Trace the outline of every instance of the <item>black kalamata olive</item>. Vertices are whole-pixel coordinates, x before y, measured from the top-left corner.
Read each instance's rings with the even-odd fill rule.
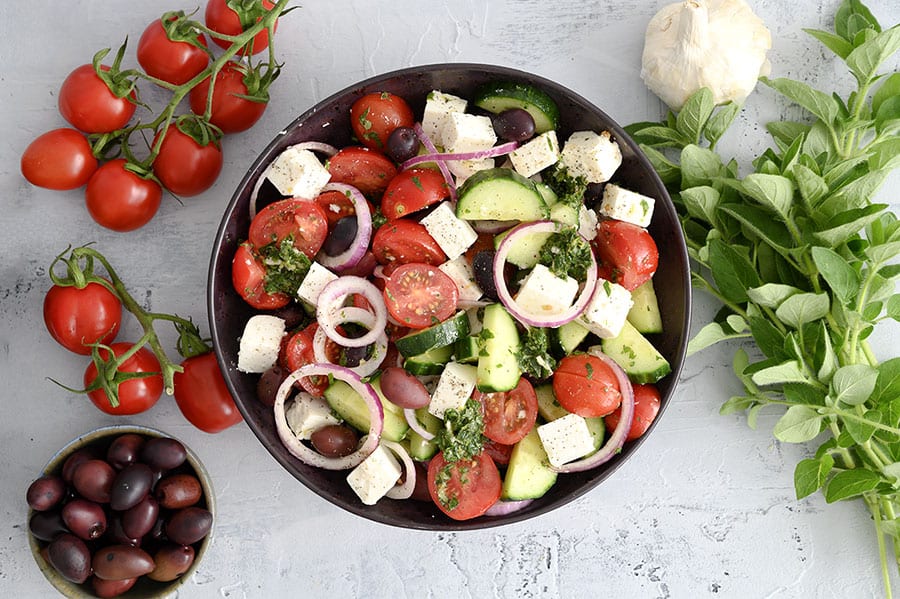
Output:
[[[110,508],[119,511],[127,510],[140,502],[150,491],[155,480],[155,473],[147,464],[139,463],[134,463],[120,471],[113,482],[110,494]]]
[[[523,142],[533,137],[535,133],[535,125],[534,120],[531,114],[525,110],[520,108],[513,108],[504,111],[494,117],[492,121],[495,132],[499,139],[507,141]]]
[[[355,216],[346,216],[337,220],[326,238],[322,248],[326,255],[331,256],[336,256],[349,249],[357,233],[358,224]]]
[[[66,485],[64,480],[60,476],[50,475],[43,475],[31,483],[26,494],[26,499],[29,506],[36,511],[44,511],[52,508],[58,505],[66,495]]]
[[[276,364],[264,372],[260,377],[257,383],[256,390],[258,400],[265,405],[270,407],[274,406],[276,394],[278,389],[289,373],[289,371]]]
[[[63,533],[55,538],[48,546],[48,561],[60,575],[68,580],[79,584],[86,581],[91,572],[91,554],[84,541],[70,533]]]
[[[106,580],[119,580],[142,576],[154,570],[155,564],[153,558],[147,552],[140,548],[127,545],[114,545],[99,549],[94,554],[90,563],[96,576]]]
[[[144,437],[135,433],[127,433],[117,437],[110,445],[107,451],[106,460],[119,471],[129,465],[138,461],[141,450],[146,441]]]
[[[394,129],[388,138],[386,146],[386,153],[396,162],[401,163],[414,157],[418,154],[419,148],[419,141],[413,128],[401,126]]]
[[[472,264],[476,282],[482,290],[486,297],[493,300],[499,301],[497,289],[494,281],[493,270],[493,264],[495,252],[491,250],[483,250],[476,253],[473,258]]]
[[[154,437],[146,442],[141,452],[140,460],[155,470],[160,471],[170,470],[178,467],[185,461],[187,453],[183,445],[178,441],[174,439],[165,437]]]
[[[310,439],[311,443],[316,450],[323,455],[329,457],[342,457],[350,454],[355,450],[358,442],[358,438],[356,432],[349,427],[335,424],[336,425],[327,425],[313,432]]]

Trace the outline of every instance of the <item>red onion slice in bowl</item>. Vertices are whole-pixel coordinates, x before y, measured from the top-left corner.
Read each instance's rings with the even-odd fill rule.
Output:
[[[430,162],[440,163],[441,161],[458,160],[471,160],[495,157],[506,155],[515,150],[518,146],[518,142],[508,142],[483,150],[454,153],[429,152],[429,153],[416,156],[407,160],[401,164],[401,169],[405,170],[419,164]]]
[[[387,311],[381,291],[372,283],[361,277],[349,275],[345,275],[328,283],[322,290],[318,298],[316,317],[320,327],[324,329],[326,335],[331,339],[341,345],[348,347],[362,347],[374,343],[380,334],[384,332],[387,322]],[[375,320],[367,333],[361,337],[355,338],[346,337],[337,330],[337,325],[349,320],[340,313],[348,307],[343,306],[343,302],[351,296],[357,294],[362,295],[368,302],[371,307]]]
[[[451,201],[455,202],[457,198],[455,180],[448,168],[445,161],[438,160],[437,165],[448,186]],[[439,154],[434,144],[424,131],[420,123],[416,122],[413,127],[416,134],[420,141],[428,152],[434,155]]]
[[[404,471],[404,478],[403,483],[397,485],[391,489],[386,493],[386,497],[393,499],[401,500],[408,499],[412,494],[416,484],[416,469],[411,457],[404,447],[398,443],[382,439],[381,444],[392,452],[399,458],[403,465]]]
[[[335,256],[330,256],[321,251],[317,254],[316,259],[319,263],[339,273],[357,265],[366,253],[373,233],[372,215],[367,201],[361,192],[356,188],[350,185],[339,183],[329,183],[321,191],[337,191],[346,195],[353,205],[357,222],[357,231],[349,247],[343,252]]]
[[[419,421],[414,409],[406,408],[403,411],[404,416],[411,429],[425,440],[430,441],[436,437],[426,429]]]
[[[387,335],[383,327],[373,344],[372,357],[366,360],[362,360],[357,366],[347,367],[361,377],[367,376],[375,372],[379,367],[387,354],[388,342]],[[342,308],[340,312],[347,318],[341,322],[352,322],[360,324],[371,329],[376,321],[374,314],[362,308],[352,307]],[[327,333],[320,325],[316,330],[313,340],[314,357],[318,363],[333,363],[328,358],[326,348]]]

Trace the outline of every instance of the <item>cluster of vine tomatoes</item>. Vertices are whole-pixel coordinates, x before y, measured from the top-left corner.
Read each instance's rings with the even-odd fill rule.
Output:
[[[58,110],[71,127],[56,128],[37,137],[23,152],[20,168],[25,178],[36,186],[56,190],[85,189],[85,203],[90,216],[103,227],[122,232],[140,228],[152,219],[160,207],[164,190],[179,198],[200,194],[214,184],[223,166],[222,136],[252,127],[266,110],[269,86],[279,72],[272,56],[254,65],[252,56],[268,48],[278,17],[287,1],[208,0],[204,24],[186,17],[183,11],[168,12],[148,25],[137,43],[136,58],[140,68],[121,69],[126,47],[122,45],[111,64],[102,63],[109,50],[98,51],[91,64],[78,65],[64,80],[58,94]],[[138,81],[157,86],[170,92],[170,103],[155,116],[135,118],[136,110],[148,108],[141,100]],[[207,38],[225,50],[218,55],[210,49]],[[185,98],[191,111],[175,114]],[[138,131],[142,143],[132,145],[131,138]]]

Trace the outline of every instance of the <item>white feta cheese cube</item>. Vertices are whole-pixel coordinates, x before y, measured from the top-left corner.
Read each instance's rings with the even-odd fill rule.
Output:
[[[578,231],[580,235],[589,241],[594,239],[597,235],[598,217],[596,212],[582,204],[579,209],[578,224]]]
[[[525,144],[517,148],[509,154],[509,158],[516,171],[526,177],[531,177],[545,168],[555,164],[559,159],[560,154],[558,140],[555,130],[549,130],[537,136]]]
[[[462,98],[435,90],[429,93],[427,97],[422,120],[423,131],[436,146],[444,146],[442,131],[449,114],[457,112],[463,113],[467,106],[467,101]]]
[[[451,260],[447,261],[437,267],[450,277],[456,284],[458,291],[458,296],[460,300],[469,301],[477,301],[482,297],[483,292],[476,282],[473,268],[465,258],[461,256]]]
[[[610,179],[622,162],[622,155],[619,147],[607,130],[598,134],[592,131],[573,132],[564,145],[560,155],[560,161],[572,176],[582,176],[590,183],[606,182]]]
[[[578,292],[579,285],[578,281],[571,277],[560,278],[543,264],[538,263],[524,279],[515,297],[516,302],[523,311],[544,316],[560,314],[570,307]]]
[[[330,180],[331,174],[322,164],[314,153],[309,150],[290,147],[281,153],[271,165],[267,177],[282,195],[312,199],[319,195],[322,189]]]
[[[246,324],[239,343],[238,362],[238,370],[247,373],[260,373],[264,372],[274,365],[278,357],[282,338],[285,333],[285,322],[282,318],[270,315],[257,314],[251,317]]]
[[[457,153],[489,149],[496,143],[497,139],[490,117],[457,112],[453,112],[448,115],[441,135],[443,139],[445,149],[449,152]]]
[[[550,422],[537,427],[537,432],[551,465],[558,467],[584,456],[594,450],[594,441],[585,419],[579,415],[570,413]]]
[[[285,416],[290,429],[299,440],[308,440],[315,431],[328,425],[339,424],[340,420],[333,414],[330,406],[324,398],[315,397],[304,391],[300,391],[285,412]]]
[[[349,485],[365,505],[375,505],[390,489],[394,487],[402,474],[402,469],[398,461],[391,451],[378,444],[374,451],[362,462],[351,471],[347,478]]]
[[[317,262],[313,261],[308,272],[297,291],[297,295],[300,299],[313,306],[317,305],[317,300],[323,288],[332,281],[337,279],[338,276]]]
[[[651,221],[655,203],[655,199],[608,182],[604,189],[599,211],[610,218],[625,221],[646,228]]]
[[[468,222],[457,217],[449,202],[442,202],[430,213],[421,219],[421,223],[438,244],[447,256],[448,260],[452,260],[463,254],[477,239],[477,233]]]
[[[589,330],[601,338],[612,338],[618,336],[622,328],[633,303],[630,292],[622,286],[607,280],[600,278],[597,282],[595,290],[584,312],[579,316],[580,322],[586,326]]]
[[[477,370],[476,366],[461,364],[452,360],[445,367],[432,394],[428,409],[430,413],[442,419],[447,409],[454,409],[458,410],[464,407],[475,388]]]
[[[488,169],[494,167],[495,163],[493,158],[484,158],[482,159],[458,160],[450,160],[446,161],[446,165],[455,178],[455,182],[457,187],[461,185],[467,179],[479,171]]]

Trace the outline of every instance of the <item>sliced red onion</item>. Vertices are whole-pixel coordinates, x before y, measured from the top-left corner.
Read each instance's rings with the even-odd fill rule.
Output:
[[[406,408],[402,411],[410,428],[425,440],[430,442],[435,436],[426,429],[419,421],[416,414],[416,410],[411,408]]]
[[[290,149],[302,150],[304,149],[324,154],[330,157],[337,153],[338,149],[331,145],[323,142],[313,141],[302,142],[288,147],[283,151]],[[259,191],[262,185],[267,178],[274,160],[263,171],[255,183],[250,195],[249,202],[249,214],[251,222],[257,211],[256,206]]]
[[[337,191],[346,195],[350,200],[354,208],[357,222],[357,229],[356,234],[349,247],[343,252],[335,256],[330,256],[320,250],[315,259],[324,266],[328,267],[339,273],[357,265],[366,253],[373,233],[372,217],[368,202],[358,189],[350,185],[339,183],[329,183],[321,191]]]
[[[451,201],[455,202],[457,197],[456,192],[455,180],[448,168],[445,161],[439,159],[436,163],[449,189]],[[416,122],[413,127],[417,137],[429,153],[435,155],[439,153],[431,140],[424,131],[420,123]]]
[[[634,414],[634,393],[632,385],[622,368],[613,360],[597,347],[590,347],[587,353],[600,359],[611,368],[617,380],[622,397],[619,423],[605,444],[596,452],[580,460],[562,465],[553,469],[559,472],[564,473],[585,471],[596,467],[608,461],[620,451],[630,430]]]
[[[367,376],[376,371],[383,361],[387,353],[388,339],[383,327],[375,341],[371,358],[361,361],[357,366],[347,367],[361,377]],[[341,313],[347,318],[342,322],[352,322],[360,324],[366,327],[372,327],[375,322],[375,316],[364,308],[352,307],[341,308]],[[332,363],[328,358],[326,348],[327,335],[321,326],[316,329],[313,341],[314,356],[316,361],[320,363]]]
[[[344,275],[326,284],[318,297],[316,316],[318,323],[328,337],[339,344],[348,347],[363,347],[374,343],[385,328],[387,321],[387,311],[381,291],[372,283],[361,277],[349,275]],[[346,299],[355,294],[359,294],[365,297],[371,307],[375,319],[369,331],[363,336],[356,338],[346,337],[337,330],[337,325],[349,320],[340,314],[346,308],[342,305]]]
[[[483,515],[491,517],[505,516],[518,511],[530,505],[535,500],[531,499],[527,499],[523,500],[499,500],[490,507]]]
[[[431,152],[413,157],[409,159],[401,164],[401,169],[405,170],[419,164],[430,162],[436,162],[454,160],[471,160],[496,157],[505,155],[515,150],[518,146],[517,142],[512,141],[486,149],[467,152],[451,153]]]
[[[403,464],[405,474],[403,483],[396,485],[388,491],[385,496],[392,499],[402,500],[407,499],[412,495],[416,482],[416,471],[415,466],[409,454],[403,446],[398,443],[382,439],[381,444],[392,452],[400,459]]]
[[[546,220],[523,223],[515,227],[504,237],[496,251],[493,263],[493,274],[498,296],[505,308],[519,321],[530,326],[545,327],[557,327],[573,320],[583,312],[590,301],[597,282],[597,267],[594,255],[590,252],[590,263],[585,281],[577,298],[569,308],[558,314],[535,314],[520,307],[508,290],[504,276],[504,266],[509,252],[516,240],[535,233],[556,233],[561,226],[556,222]]]
[[[383,428],[384,419],[383,408],[380,400],[373,388],[352,371],[342,366],[314,363],[302,367],[289,374],[277,391],[273,408],[276,430],[283,444],[294,457],[309,465],[329,470],[346,470],[356,466],[372,453],[378,445]],[[317,375],[332,376],[349,384],[364,400],[368,409],[370,425],[365,441],[356,451],[344,457],[334,458],[323,456],[299,440],[291,430],[286,420],[285,401],[297,381],[302,378]]]

